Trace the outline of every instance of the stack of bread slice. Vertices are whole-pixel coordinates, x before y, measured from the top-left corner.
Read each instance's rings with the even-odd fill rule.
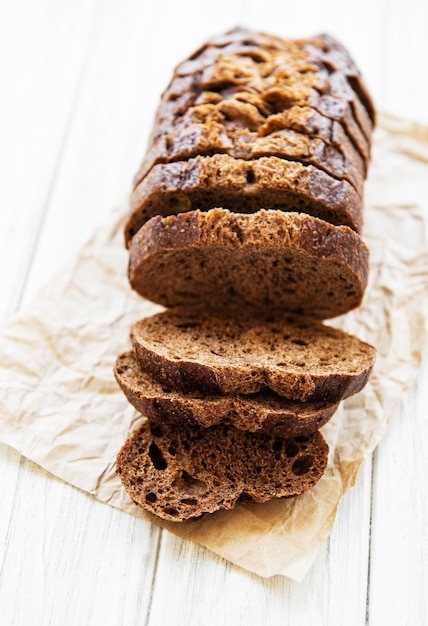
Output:
[[[178,67],[161,101],[146,156],[136,177],[125,234],[129,255],[129,283],[140,295],[167,308],[161,313],[135,322],[131,329],[132,351],[118,355],[115,376],[130,403],[148,419],[128,438],[117,458],[117,472],[134,502],[165,519],[183,521],[243,502],[264,502],[272,498],[296,496],[313,487],[323,474],[329,451],[319,429],[332,417],[340,401],[363,389],[375,361],[375,348],[323,322],[360,306],[367,283],[369,252],[360,234],[363,221],[363,186],[369,162],[374,108],[359,72],[346,50],[329,36],[290,41],[238,28],[210,41]]]

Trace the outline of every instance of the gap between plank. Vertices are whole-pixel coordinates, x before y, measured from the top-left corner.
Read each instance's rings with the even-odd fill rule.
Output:
[[[370,505],[369,528],[368,553],[367,572],[366,606],[365,621],[365,626],[369,626],[370,620],[370,592],[371,570],[371,558],[372,536],[372,519],[374,507],[374,491],[375,469],[377,453],[377,447],[372,454],[371,459],[371,484]]]
[[[147,606],[146,617],[144,624],[144,626],[149,626],[151,610],[154,594],[154,589],[156,582],[157,573],[159,561],[161,545],[163,533],[163,529],[159,527],[159,534],[156,548],[155,559],[152,576],[152,582],[150,594]]]

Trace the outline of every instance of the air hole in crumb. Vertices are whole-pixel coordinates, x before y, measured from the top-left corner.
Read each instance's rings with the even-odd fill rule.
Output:
[[[293,344],[301,346],[305,346],[305,347],[309,344],[305,341],[300,339],[293,339],[292,342]]]
[[[158,470],[165,470],[168,465],[162,454],[161,450],[158,447],[153,441],[149,448],[149,456],[154,466]]]
[[[191,498],[185,498],[180,500],[181,503],[192,506],[196,506],[198,503],[199,502],[195,499]]]
[[[174,517],[178,516],[178,512],[176,509],[167,507],[163,509],[164,513],[171,516],[172,517]]]
[[[290,442],[286,444],[285,452],[288,458],[292,458],[296,456],[299,452],[299,448],[295,443],[291,442]]]
[[[187,472],[183,470],[180,476],[179,476],[173,481],[172,486],[176,489],[183,491],[187,493],[206,493],[206,484],[203,482],[192,476]]]
[[[187,323],[175,324],[176,329],[177,328],[184,329],[194,328],[196,328],[200,327],[200,323],[198,322],[185,322]]]
[[[312,455],[306,455],[301,457],[294,462],[292,466],[292,472],[297,476],[302,476],[309,472],[313,464],[313,460],[314,460]]]
[[[282,448],[283,443],[281,439],[275,439],[272,445],[272,449],[277,452],[279,452],[283,449]]]
[[[155,493],[151,492],[150,492],[146,494],[146,498],[145,498],[147,502],[149,502],[153,503],[157,501],[157,497]]]
[[[160,438],[166,433],[165,429],[163,426],[159,425],[160,426],[151,426],[150,429],[153,436]]]
[[[176,451],[175,448],[171,447],[168,448],[168,452],[171,456],[175,456],[176,455]]]
[[[246,173],[246,180],[248,184],[254,184],[256,180],[256,178],[253,170],[252,169],[248,169]]]

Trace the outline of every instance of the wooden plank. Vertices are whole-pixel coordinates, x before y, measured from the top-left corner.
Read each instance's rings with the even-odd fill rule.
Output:
[[[151,547],[156,546],[160,531],[157,527],[104,505],[89,496],[55,478],[31,462],[22,459],[19,483],[9,526],[0,589],[0,602],[3,624],[63,624],[80,626],[84,624],[137,624],[149,601],[156,551]]]
[[[396,624],[412,626],[416,624],[426,624],[428,619],[428,536],[426,530],[428,515],[428,464],[427,460],[428,422],[426,418],[428,402],[428,358],[420,373],[417,384],[405,401],[402,410],[397,411],[387,434],[380,444],[376,455],[372,527],[372,542],[370,576],[369,613],[370,624]]]

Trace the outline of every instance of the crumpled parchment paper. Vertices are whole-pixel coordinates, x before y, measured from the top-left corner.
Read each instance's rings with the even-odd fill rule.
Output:
[[[331,421],[322,429],[331,451],[327,471],[313,490],[299,497],[255,505],[238,505],[233,511],[219,512],[190,523],[165,523],[134,506],[115,474],[115,458],[119,449],[141,417],[128,404],[113,377],[112,369],[117,354],[129,347],[128,331],[133,321],[162,309],[133,294],[126,280],[127,253],[123,246],[122,228],[127,208],[121,207],[110,215],[108,222],[77,255],[0,334],[0,440],[64,480],[88,492],[104,502],[139,516],[147,523],[159,523],[173,533],[202,544],[232,562],[265,577],[280,574],[301,581],[330,533],[341,496],[355,483],[360,463],[374,450],[385,431],[394,407],[401,401],[417,375],[427,334],[428,299],[428,128],[382,115],[375,133],[372,163],[366,189],[364,238],[371,249],[371,275],[362,307],[330,322],[377,346],[378,359],[369,383],[361,393],[345,401]]]

